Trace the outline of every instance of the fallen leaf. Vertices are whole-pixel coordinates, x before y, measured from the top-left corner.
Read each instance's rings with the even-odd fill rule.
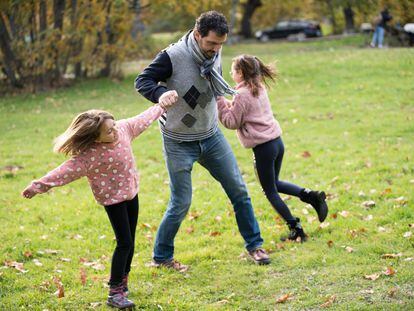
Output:
[[[308,158],[312,156],[311,155],[309,151],[305,151],[300,155],[304,158]]]
[[[320,229],[323,229],[328,227],[329,225],[330,227],[330,223],[328,222],[323,222],[325,223],[321,223],[319,226]]]
[[[329,240],[327,243],[328,247],[331,248],[333,247],[334,243],[332,240]]]
[[[391,267],[387,267],[386,271],[382,273],[385,275],[390,276],[391,276],[395,274],[396,273],[394,269]]]
[[[384,227],[380,226],[377,228],[378,232],[386,232],[386,229]]]
[[[90,303],[90,307],[93,308],[93,309],[98,307],[102,305],[102,303],[100,302],[92,302],[94,303]]]
[[[374,218],[373,217],[372,215],[368,215],[364,217],[363,220],[366,221],[370,221]]]
[[[220,232],[216,231],[212,232],[211,233],[210,231],[209,236],[214,237],[219,236],[222,234]]]
[[[187,228],[186,231],[189,235],[190,234],[194,232],[194,228],[195,227],[191,226]]]
[[[350,213],[347,211],[345,210],[338,213],[338,214],[345,218],[349,216]]]
[[[394,297],[398,290],[396,287],[392,287],[388,292],[388,296],[392,298]]]
[[[367,195],[362,191],[361,191],[357,194],[361,197],[363,197]]]
[[[33,263],[37,266],[43,266],[43,264],[37,259],[33,259]]]
[[[76,235],[72,236],[72,239],[79,240],[83,239],[83,236],[79,234],[74,234]]]
[[[30,251],[26,251],[23,253],[24,257],[29,258],[33,256],[32,252]]]
[[[408,231],[404,233],[403,236],[405,238],[410,238],[412,236],[412,232]]]
[[[348,246],[344,248],[346,249],[345,250],[350,253],[352,253],[354,251],[352,247]]]
[[[392,191],[392,189],[391,188],[387,188],[385,189],[381,192],[381,196],[382,195],[390,194]]]
[[[304,215],[308,215],[309,214],[308,210],[304,208],[303,210],[302,208],[302,212]]]
[[[370,208],[373,207],[375,207],[376,204],[375,203],[373,200],[367,200],[369,201],[365,201],[360,204],[364,207]]]
[[[142,223],[141,226],[142,228],[146,228],[150,230],[152,229],[152,226],[150,224],[146,223]]]
[[[397,258],[402,256],[402,253],[396,253],[398,254],[390,253],[386,253],[388,254],[384,254],[380,257],[383,259],[390,259]]]
[[[84,268],[80,268],[80,277],[81,283],[84,287],[86,284],[86,278],[87,278],[86,274],[86,270]]]
[[[216,216],[215,219],[215,221],[220,222],[222,221],[222,217],[220,216]]]
[[[199,218],[201,214],[195,211],[193,212],[189,212],[188,217],[189,220],[194,220],[198,218],[198,216]]]
[[[320,305],[321,308],[325,308],[329,307],[334,303],[336,299],[336,295],[333,295],[329,297],[326,301],[326,302]]]
[[[377,273],[373,273],[375,274],[368,275],[364,275],[364,278],[367,279],[374,281],[374,280],[378,279],[380,275]]]
[[[72,260],[69,258],[65,258],[61,257],[63,258],[58,258],[63,262],[69,262]]]
[[[14,174],[19,170],[23,169],[23,166],[15,165],[8,165],[1,167],[0,170],[3,170],[11,173]]]
[[[401,197],[396,198],[394,201],[398,203],[400,205],[404,205],[409,201],[403,196],[399,196]]]
[[[53,294],[57,295],[58,298],[60,298],[64,297],[64,288],[62,283],[59,277],[55,276],[53,277],[53,281],[57,288],[58,290]]]
[[[330,184],[334,184],[335,183],[339,180],[339,176],[335,176],[330,182]]]
[[[283,295],[279,297],[276,301],[278,303],[284,303],[288,300],[294,299],[293,298],[293,297],[292,293],[288,293],[288,294]]]
[[[5,266],[7,267],[11,267],[17,270],[22,273],[27,273],[28,271],[29,270],[24,270],[24,266],[23,263],[18,262],[14,261],[10,261],[6,260],[4,263]]]
[[[314,223],[312,222],[316,221],[317,217],[315,216],[308,216],[307,219],[308,224],[309,223]]]

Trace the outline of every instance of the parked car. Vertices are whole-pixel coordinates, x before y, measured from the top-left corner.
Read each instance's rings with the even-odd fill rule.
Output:
[[[313,21],[305,20],[290,20],[286,21],[282,21],[277,23],[275,27],[257,31],[255,35],[258,40],[265,42],[271,39],[284,38],[300,40],[311,37],[318,37],[322,36],[322,32],[319,23]]]

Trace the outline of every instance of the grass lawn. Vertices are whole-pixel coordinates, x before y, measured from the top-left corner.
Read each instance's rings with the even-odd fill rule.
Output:
[[[234,151],[248,187],[265,242],[264,247],[271,252],[272,265],[256,266],[247,260],[230,204],[220,187],[204,169],[196,165],[193,172],[193,200],[191,209],[176,238],[176,258],[192,267],[187,274],[149,268],[155,234],[169,198],[168,178],[162,154],[161,138],[156,123],[133,143],[141,178],[140,209],[135,255],[131,275],[130,298],[136,302],[138,310],[314,310],[326,307],[335,310],[412,310],[414,306],[414,194],[414,49],[369,49],[360,47],[361,37],[340,40],[293,43],[246,44],[224,47],[224,75],[228,80],[231,58],[240,53],[254,53],[266,62],[278,61],[279,81],[269,92],[275,114],[282,125],[286,152],[281,178],[311,188],[325,190],[329,195],[330,216],[321,227],[312,208],[295,198],[286,198],[293,214],[301,218],[310,241],[304,243],[281,243],[278,238],[288,230],[262,195],[252,167],[252,152],[241,147],[233,131],[223,130]],[[40,177],[63,161],[65,157],[51,153],[52,140],[66,128],[76,113],[93,108],[108,109],[118,118],[132,116],[149,107],[150,103],[136,93],[133,86],[134,76],[128,76],[123,82],[95,80],[79,83],[70,88],[37,95],[22,95],[0,99],[0,286],[0,310],[105,310],[110,259],[115,245],[112,231],[104,209],[95,202],[85,178],[28,201],[20,197],[20,192],[32,179]],[[64,288],[64,297],[57,298],[58,287]]]

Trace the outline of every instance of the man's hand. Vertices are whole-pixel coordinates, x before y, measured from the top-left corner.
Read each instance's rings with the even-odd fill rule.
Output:
[[[162,108],[167,109],[177,102],[178,98],[178,93],[174,90],[170,90],[172,91],[168,91],[162,94],[159,99],[159,104]]]
[[[23,197],[30,199],[36,195],[37,194],[36,192],[32,190],[30,186],[29,186],[25,188],[22,193],[21,193]]]

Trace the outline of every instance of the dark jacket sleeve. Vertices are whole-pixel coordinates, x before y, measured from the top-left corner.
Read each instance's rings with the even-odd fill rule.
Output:
[[[143,72],[136,77],[135,82],[135,88],[139,93],[152,102],[157,103],[160,96],[168,90],[165,86],[159,84],[159,82],[165,82],[172,74],[172,64],[169,55],[164,51],[160,52],[149,66],[145,68]]]

